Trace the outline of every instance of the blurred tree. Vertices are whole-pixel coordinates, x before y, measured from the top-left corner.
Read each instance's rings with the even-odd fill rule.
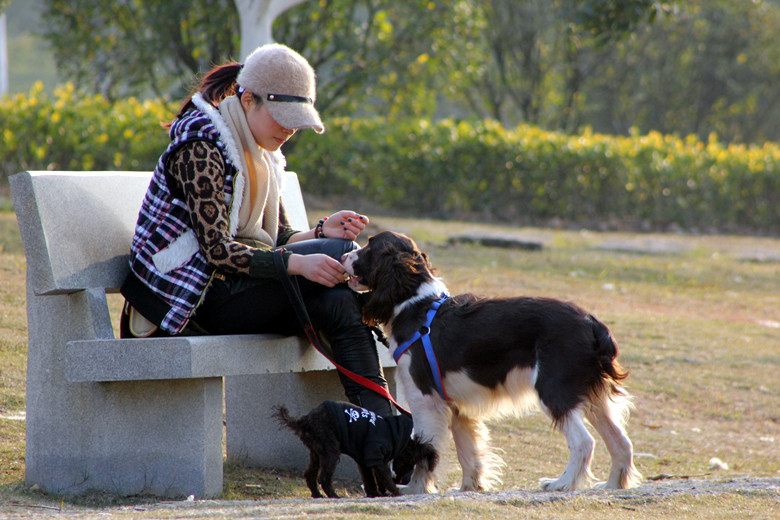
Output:
[[[467,76],[486,76],[476,87],[484,94],[469,93],[474,105],[481,96],[491,115],[500,119],[504,100],[512,99],[529,122],[537,121],[541,105],[537,90],[548,88],[539,81],[542,57],[536,36],[560,14],[547,9],[545,20],[528,17],[529,12],[539,14],[548,2],[504,0],[411,0],[403,2],[388,0],[256,0],[124,0],[113,2],[98,0],[43,0],[43,18],[47,27],[45,35],[52,46],[60,72],[81,87],[113,98],[145,92],[179,98],[193,75],[207,70],[212,64],[235,58],[240,46],[246,55],[260,40],[241,47],[238,33],[249,34],[251,25],[256,23],[258,39],[271,37],[267,23],[276,16],[274,39],[298,49],[313,63],[323,81],[323,109],[350,110],[355,107],[416,113],[434,110],[436,98],[468,82]],[[656,3],[649,0],[569,0],[562,3],[582,4],[579,10],[571,9],[567,16],[595,32],[613,35],[633,28],[637,20],[648,17]],[[479,48],[480,31],[489,31],[487,49]],[[530,20],[545,22],[541,29],[532,28]],[[374,97],[372,108],[365,105],[366,98]],[[485,65],[495,61],[494,74]],[[519,48],[522,64],[513,55]],[[303,4],[284,13],[290,5]]]
[[[321,0],[290,9],[276,20],[273,30],[275,38],[301,51],[318,71],[320,96],[317,105],[332,114],[357,115],[379,114],[386,115],[432,115],[440,92],[450,86],[452,77],[458,75],[449,69],[455,56],[469,47],[469,2],[447,0],[436,2],[429,0]]]
[[[241,61],[245,58],[259,46],[265,44],[273,42],[272,31],[272,23],[281,13],[293,6],[306,1],[307,0],[234,0],[239,15],[241,32],[240,53]]]
[[[8,77],[8,64],[6,19],[5,8],[11,0],[0,0],[0,95],[5,95],[8,91],[9,84]]]
[[[274,39],[298,50],[314,64],[319,77],[318,108],[328,116],[347,115],[491,117],[510,127],[522,122],[569,132],[588,124],[600,132],[627,133],[631,127],[677,134],[697,133],[701,138],[713,130],[728,140],[778,139],[780,132],[774,124],[780,110],[780,92],[777,88],[780,52],[776,36],[780,19],[779,0],[490,0],[308,0],[278,15],[272,27]],[[240,59],[237,5],[290,5],[301,0],[117,0],[42,0],[47,31],[61,73],[88,91],[102,93],[111,98],[149,93],[180,99],[194,76],[227,59]]]
[[[10,4],[10,0],[0,0],[0,95],[7,93],[8,89],[8,66],[7,43],[6,21],[5,12],[6,7]]]
[[[644,132],[651,130],[682,135],[694,134],[706,141],[712,131],[728,141],[757,142],[780,139],[776,122],[780,116],[780,47],[777,36],[780,25],[780,9],[777,4],[760,0],[745,2],[726,0],[691,0],[679,6],[677,15],[637,31],[631,39],[621,42],[601,58],[608,66],[587,87],[588,113],[583,117],[598,130],[611,133],[625,133],[633,126]]]
[[[568,8],[572,14],[571,21],[579,27],[588,32],[596,39],[599,44],[603,44],[611,40],[623,39],[646,23],[653,23],[658,17],[659,13],[669,12],[672,8],[672,3],[653,0],[588,0],[572,2]]]
[[[44,35],[51,44],[59,71],[78,86],[113,99],[125,96],[151,92],[159,96],[180,97],[194,75],[210,68],[212,64],[234,57],[239,45],[238,17],[233,0],[173,0],[159,1],[125,0],[110,2],[99,0],[44,0],[42,17],[46,27]]]
[[[480,26],[476,40],[485,59],[465,86],[465,97],[474,111],[481,116],[494,118],[508,125],[524,122],[564,130],[574,130],[580,123],[582,90],[592,76],[597,75],[604,65],[601,51],[626,38],[644,24],[655,21],[659,13],[672,10],[668,3],[649,0],[523,0],[485,0],[475,3]]]
[[[209,69],[212,64],[237,59],[239,24],[238,5],[249,19],[263,14],[257,6],[277,9],[302,2],[298,0],[255,2],[248,0],[169,0],[165,2],[142,0],[107,2],[100,0],[43,0],[46,37],[51,44],[61,73],[86,90],[103,94],[111,99],[148,92],[175,98],[181,97],[193,76]],[[275,40],[295,48],[310,60],[320,79],[318,107],[326,112],[330,109],[341,111],[385,109],[388,104],[403,112],[410,113],[435,106],[436,82],[446,57],[459,52],[453,41],[457,28],[456,1],[413,0],[402,2],[387,0],[312,0],[279,15],[273,28]],[[403,91],[415,93],[401,96],[398,85],[404,85]],[[440,58],[437,49],[445,50]]]

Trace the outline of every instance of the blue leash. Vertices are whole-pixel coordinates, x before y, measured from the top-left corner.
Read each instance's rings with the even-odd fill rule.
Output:
[[[397,347],[393,354],[396,364],[399,359],[412,344],[421,339],[428,362],[439,394],[444,400],[449,401],[443,386],[440,369],[430,340],[430,326],[441,304],[449,298],[449,294],[443,293],[440,299],[432,302],[431,307],[427,313],[425,323],[414,334],[411,338]]]

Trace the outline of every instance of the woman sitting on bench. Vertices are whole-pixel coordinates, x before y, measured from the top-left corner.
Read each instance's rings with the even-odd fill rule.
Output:
[[[160,158],[142,206],[131,248],[130,273],[121,290],[126,301],[121,322],[122,337],[145,337],[155,335],[277,333],[285,335],[300,334],[302,329],[274,265],[273,252],[284,247],[283,258],[289,275],[299,275],[301,293],[313,325],[328,339],[336,363],[387,388],[371,330],[362,321],[362,311],[356,295],[344,284],[345,272],[338,258],[358,246],[353,242],[368,223],[368,218],[352,211],[338,211],[307,232],[291,229],[280,196],[285,160],[280,148],[298,129],[311,128],[320,134],[325,130],[314,105],[316,76],[304,57],[284,45],[272,44],[257,48],[242,64],[232,63],[214,68],[202,81],[196,92],[188,98],[170,127],[171,143]],[[388,400],[339,374],[348,399],[385,417],[394,413]]]

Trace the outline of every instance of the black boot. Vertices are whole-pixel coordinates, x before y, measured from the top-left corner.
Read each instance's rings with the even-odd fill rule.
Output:
[[[347,396],[350,402],[363,408],[370,410],[383,417],[389,417],[395,414],[395,408],[388,399],[369,389],[362,389],[359,393]],[[383,388],[387,389],[386,384]]]
[[[304,295],[310,317],[315,328],[330,344],[334,361],[348,370],[366,378],[387,390],[387,385],[379,359],[376,342],[370,328],[362,322],[362,310],[355,293],[343,284],[336,286]],[[393,409],[388,399],[366,388],[339,372],[339,376],[349,401],[383,416],[393,416]]]

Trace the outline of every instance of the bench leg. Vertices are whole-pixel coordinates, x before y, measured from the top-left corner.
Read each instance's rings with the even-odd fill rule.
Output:
[[[49,493],[79,494],[89,490],[100,490],[123,495],[146,493],[163,496],[217,497],[222,493],[223,459],[222,449],[223,387],[222,378],[104,383],[69,383],[66,379],[64,354],[66,342],[71,339],[96,337],[88,332],[97,319],[91,295],[85,291],[71,295],[37,296],[28,292],[29,345],[28,354],[26,448],[26,482],[30,485],[36,484]]]
[[[42,421],[51,424],[51,418],[58,421],[57,429],[37,428],[28,448],[27,481],[52,492],[67,494],[75,494],[94,489],[125,495],[147,494],[172,497],[194,495],[201,499],[221,496],[223,471],[222,435],[223,431],[222,378],[196,380],[157,381],[75,384],[80,387],[77,404],[70,408],[71,417],[48,417]],[[27,418],[39,422],[40,418]]]

